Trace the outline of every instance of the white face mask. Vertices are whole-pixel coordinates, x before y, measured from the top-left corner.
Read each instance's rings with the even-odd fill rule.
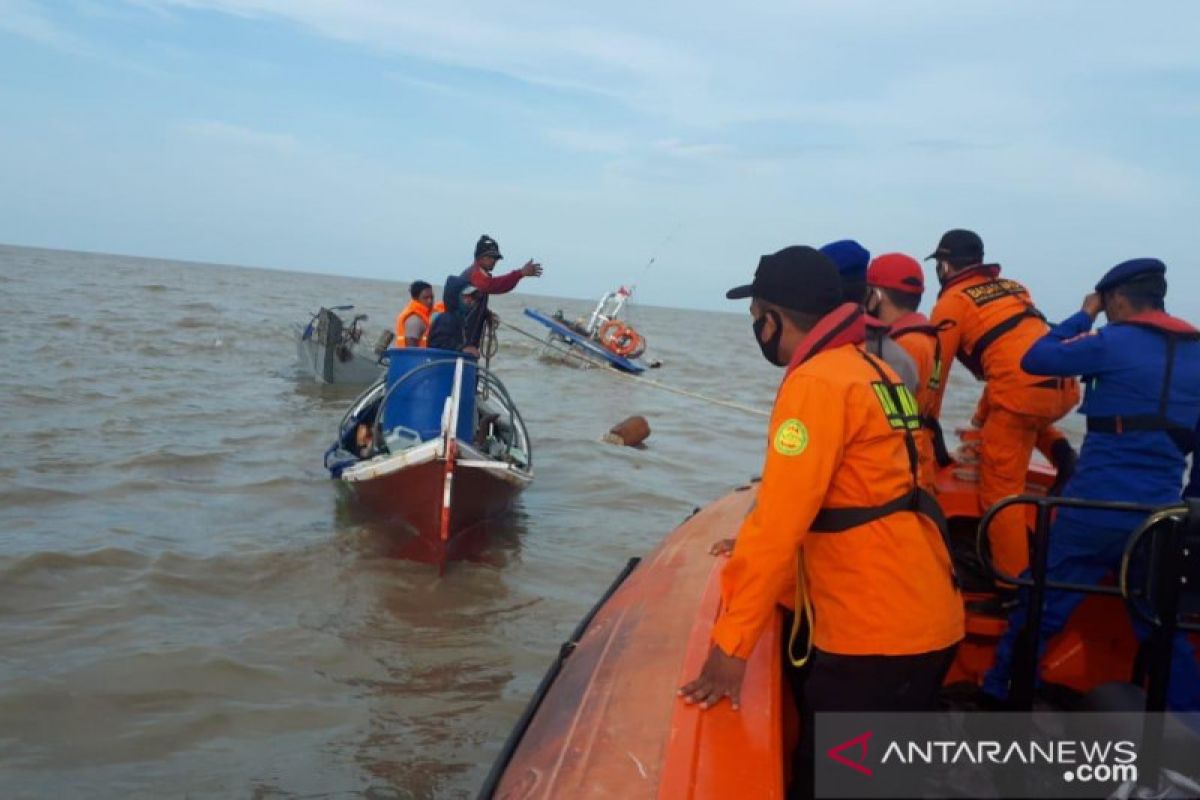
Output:
[[[877,289],[873,288],[868,290],[863,306],[865,311],[871,316],[878,317],[881,309],[882,297],[882,293]]]
[[[950,268],[948,262],[939,260],[937,263],[936,272],[939,282],[944,285],[950,276]]]

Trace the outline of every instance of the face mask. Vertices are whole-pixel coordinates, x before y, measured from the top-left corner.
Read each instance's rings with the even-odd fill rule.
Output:
[[[944,285],[949,277],[949,269],[946,263],[947,262],[939,261],[936,268],[936,273],[940,284]]]
[[[879,292],[871,289],[868,293],[864,302],[864,309],[868,315],[878,318],[881,304],[881,300]]]
[[[767,310],[763,315],[755,319],[753,326],[754,334],[764,358],[776,366],[784,366],[784,362],[780,358],[779,350],[782,336],[782,328],[781,319],[778,313],[772,310]],[[762,332],[765,327],[768,314],[775,320],[775,331],[768,341],[762,341]]]

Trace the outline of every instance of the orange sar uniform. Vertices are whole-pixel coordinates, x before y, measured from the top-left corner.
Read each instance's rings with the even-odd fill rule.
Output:
[[[936,415],[939,405],[938,382],[941,374],[937,330],[922,313],[912,311],[892,324],[889,329],[889,336],[911,356],[918,371],[918,386],[915,396],[922,426],[912,433],[917,447],[920,485],[928,491],[933,491],[938,465],[934,441],[940,430]]]
[[[915,416],[904,414],[884,385],[884,376],[899,392],[905,389],[889,366],[864,353],[865,321],[861,309],[847,303],[826,316],[801,344],[779,390],[772,413],[767,452],[757,503],[741,526],[733,554],[722,572],[722,609],[711,634],[713,642],[728,655],[748,658],[777,603],[794,608],[798,595],[811,611],[811,645],[819,652],[852,656],[925,654],[950,648],[963,637],[963,607],[953,583],[949,554],[936,524],[924,515],[905,509],[838,532],[816,532],[828,510],[879,506],[913,492],[914,482],[904,428],[915,428]]]
[[[983,264],[957,272],[945,281],[932,314],[932,323],[939,328],[939,344],[944,355],[936,406],[940,409],[953,354],[980,380],[986,381],[986,413],[981,430],[979,500],[983,511],[1004,497],[1024,492],[1030,457],[1040,436],[1079,402],[1079,386],[1075,379],[1030,375],[1019,364],[1031,345],[1047,333],[1048,325],[1036,310],[1027,289],[1018,282],[1000,277],[999,265]],[[988,533],[993,560],[1002,572],[1016,576],[1028,566],[1027,534],[1023,508],[1009,507],[996,516]]]
[[[424,329],[417,346],[426,348],[432,315],[432,310],[414,298],[408,305],[397,317],[395,325],[395,341],[393,346],[399,348],[406,347],[405,324],[409,318],[415,315],[424,322]]]

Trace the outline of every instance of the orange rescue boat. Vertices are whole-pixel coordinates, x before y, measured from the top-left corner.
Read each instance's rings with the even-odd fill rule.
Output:
[[[735,536],[754,499],[756,488],[749,484],[696,511],[639,564],[635,558],[567,642],[499,756],[479,796],[521,800],[537,798],[785,798],[798,719],[783,670],[780,650],[782,613],[776,613],[748,662],[739,712],[724,702],[705,712],[678,699],[674,690],[699,672],[710,646],[710,631],[719,611],[721,559],[708,554],[713,541]],[[1041,663],[1044,682],[1084,692],[1110,681],[1129,681],[1137,644],[1121,597],[1113,593],[1087,597],[1063,632],[1049,641]],[[946,682],[978,684],[989,666],[1007,619],[992,612],[974,610],[989,594],[966,590],[967,632]],[[938,475],[938,498],[949,520],[956,561],[961,564],[974,553],[980,519],[976,482],[953,465]],[[1026,487],[1034,504],[1053,482],[1052,470],[1033,467]],[[1037,520],[1037,507],[1030,506],[1031,528]]]

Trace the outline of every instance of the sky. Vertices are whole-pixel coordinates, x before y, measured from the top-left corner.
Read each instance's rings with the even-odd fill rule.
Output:
[[[0,242],[437,283],[468,265],[479,234],[495,236],[512,268],[536,257],[546,273],[521,291],[592,298],[619,284],[637,284],[637,299],[648,304],[742,311],[722,293],[751,276],[759,255],[792,245],[855,237],[872,251],[927,255],[947,228],[968,227],[982,234],[989,258],[1027,285],[1049,317],[1068,315],[1105,270],[1126,258],[1153,256],[1167,261],[1171,310],[1200,319],[1200,46],[1200,2],[775,0],[735,4],[705,0],[645,2],[305,0],[0,0]]]

